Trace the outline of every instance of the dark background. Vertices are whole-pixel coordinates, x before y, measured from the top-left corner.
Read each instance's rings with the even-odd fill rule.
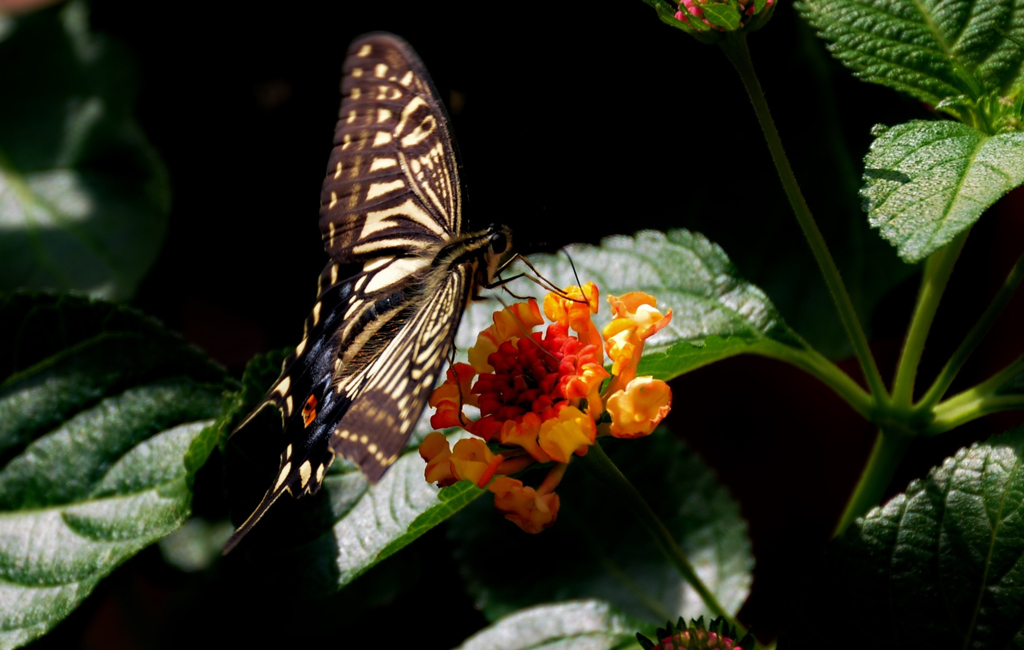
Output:
[[[646,228],[699,230],[724,248],[747,278],[766,289],[791,325],[833,356],[847,357],[827,295],[789,210],[746,95],[723,55],[660,23],[640,0],[601,10],[585,3],[213,3],[196,6],[97,0],[91,12],[94,29],[122,43],[133,54],[138,76],[137,117],[170,171],[173,204],[168,239],[133,304],[165,321],[238,374],[253,353],[296,344],[325,259],[317,226],[318,198],[338,109],[341,64],[351,39],[366,31],[387,30],[403,36],[417,50],[449,107],[465,167],[470,228],[503,221],[515,230],[517,249],[529,253]],[[767,639],[799,620],[799,599],[814,592],[814,560],[824,546],[872,442],[873,429],[826,389],[800,372],[769,359],[731,359],[674,380],[675,410],[668,425],[704,455],[739,501],[750,524],[757,564],[753,594],[739,617]],[[384,646],[451,647],[486,623],[461,591],[456,569],[445,553],[444,530],[434,530],[385,569],[404,577],[398,593],[375,594],[370,574],[351,590],[388,604],[348,618],[344,602],[312,608],[306,621],[279,618],[277,601],[252,602],[235,592],[224,569],[186,575],[164,564],[151,548],[115,572],[83,606],[38,645],[140,648],[276,640],[343,645],[357,627]],[[916,289],[916,277],[866,225],[856,192],[872,124],[936,118],[927,107],[887,89],[862,83],[833,61],[785,1],[769,27],[749,38],[756,68],[798,177],[868,325],[883,374],[890,377]],[[960,340],[1023,247],[1020,192],[982,219],[967,246],[929,345],[922,370],[927,381]],[[892,487],[894,492],[962,445],[1006,428],[1021,419],[1002,415],[915,447]],[[1015,328],[1024,311],[1019,300],[963,374],[961,384],[984,378],[1022,350]],[[195,504],[200,515],[223,516],[216,498]],[[856,374],[856,364],[847,359],[840,365]]]

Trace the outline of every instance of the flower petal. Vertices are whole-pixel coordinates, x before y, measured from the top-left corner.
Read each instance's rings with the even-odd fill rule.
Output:
[[[610,432],[612,436],[619,438],[638,438],[651,433],[671,409],[671,388],[663,381],[644,376],[633,379],[623,390],[616,391],[606,399],[605,404],[607,411],[611,417]]]
[[[552,293],[547,294],[544,301],[544,313],[551,320],[569,328],[576,332],[581,343],[585,345],[595,344],[600,345],[601,341],[596,327],[591,320],[591,314],[598,313],[598,302],[599,292],[597,287],[592,283],[586,283],[582,287],[572,286],[564,288],[563,295]]]
[[[596,437],[596,426],[592,418],[574,406],[567,406],[559,411],[558,418],[545,421],[540,427],[539,442],[541,449],[556,462],[563,463],[568,463],[573,453],[585,453],[589,445],[593,444]]]
[[[643,292],[632,292],[619,296],[608,295],[608,299],[614,318],[627,318],[637,325],[638,334],[644,341],[666,326],[671,321],[672,313],[671,308],[664,316],[656,308],[656,298]]]
[[[442,433],[435,431],[426,436],[421,443],[419,450],[420,455],[427,463],[425,471],[425,478],[428,483],[436,483],[439,488],[454,484],[458,479],[452,474],[449,460],[451,455],[451,450],[448,440]]]
[[[493,454],[482,440],[474,438],[469,438],[458,441],[453,449],[450,459],[453,474],[458,478],[469,480],[482,487],[492,478],[497,465],[504,460],[502,456]]]
[[[522,482],[502,475],[494,480],[487,488],[495,494],[495,507],[506,514],[506,518],[514,523],[527,533],[537,534],[555,522],[560,504],[559,496],[554,492],[538,495],[532,487],[523,486]]]
[[[506,421],[502,427],[500,435],[501,444],[509,446],[519,446],[526,450],[539,463],[550,462],[550,456],[544,452],[538,443],[538,438],[542,423],[541,419],[536,413],[526,413],[522,417],[520,422],[512,421]]]

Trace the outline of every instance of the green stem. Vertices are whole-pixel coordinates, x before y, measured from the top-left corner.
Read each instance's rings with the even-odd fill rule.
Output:
[[[934,417],[925,432],[926,435],[935,435],[960,426],[968,422],[993,412],[1024,409],[1024,393],[998,393],[1008,382],[1024,372],[1024,357],[1023,355],[992,377],[978,385],[960,393],[936,405],[933,410]]]
[[[754,354],[783,361],[801,369],[815,377],[830,388],[856,411],[866,419],[871,420],[875,419],[875,400],[855,381],[831,361],[812,348],[800,350],[785,346],[759,348]]]
[[[986,310],[945,365],[928,391],[914,408],[920,411],[930,410],[945,394],[965,362],[989,330],[1012,297],[1024,277],[1024,253],[1018,259],[1007,276],[1003,284]]]
[[[612,487],[616,494],[626,501],[634,515],[662,552],[689,585],[696,591],[710,611],[715,615],[724,617],[730,625],[735,625],[742,635],[746,633],[745,629],[737,623],[722,606],[704,583],[700,580],[692,566],[670,532],[661,521],[642,496],[605,453],[599,443],[589,447],[588,453],[582,458],[584,463],[603,483]]]
[[[840,535],[857,518],[879,503],[897,468],[910,445],[912,438],[908,436],[879,430],[872,452],[859,480],[833,533],[833,537]]]
[[[956,237],[953,241],[930,256],[926,261],[914,311],[898,364],[892,394],[893,404],[896,408],[909,410],[911,406],[917,371],[931,325],[952,271],[969,234],[968,230]]]
[[[888,394],[842,278],[800,189],[787,157],[753,66],[744,33],[728,33],[720,45],[723,51],[738,73],[751,101],[788,199],[820,269],[837,308],[839,316],[861,366],[871,393],[882,403],[888,402]]]

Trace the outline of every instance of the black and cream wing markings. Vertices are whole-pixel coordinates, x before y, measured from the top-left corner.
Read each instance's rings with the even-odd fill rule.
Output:
[[[330,445],[338,454],[359,464],[370,480],[376,482],[401,453],[435,385],[440,368],[453,341],[461,312],[469,298],[466,291],[472,286],[461,271],[446,274],[441,285],[426,302],[398,317],[403,323],[395,338],[359,373],[338,386],[343,395],[351,395],[352,404],[336,429]]]
[[[380,34],[365,37],[354,42],[344,66],[343,96],[327,176],[322,186],[320,227],[327,251],[337,261],[345,263],[388,254],[419,254],[460,231],[462,196],[457,161],[446,114],[421,63],[406,43],[392,36]]]
[[[243,429],[264,406],[275,405],[282,413],[286,443],[277,474],[262,501],[224,547],[227,553],[285,491],[295,496],[317,492],[336,455],[354,461],[372,482],[378,481],[403,450],[435,384],[466,306],[481,287],[490,285],[503,255],[511,248],[511,232],[495,224],[481,232],[462,234],[462,191],[458,174],[459,165],[445,112],[421,63],[408,45],[391,34],[370,34],[354,41],[344,65],[343,96],[333,147],[321,193],[320,226],[326,250],[332,259],[319,278],[316,304],[306,320],[304,338],[283,365],[281,375],[259,406],[236,431]]]

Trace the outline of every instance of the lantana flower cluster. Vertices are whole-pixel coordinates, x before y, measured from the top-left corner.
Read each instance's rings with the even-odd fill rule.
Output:
[[[728,0],[678,0],[678,11],[674,14],[675,19],[693,27],[692,19],[698,20],[708,28],[722,32],[727,31],[724,26],[712,24],[705,16],[704,7],[712,4],[729,5]],[[771,10],[775,0],[764,0],[760,3],[753,0],[736,0],[741,18],[737,29],[742,29],[747,26],[755,15],[766,14]]]
[[[662,315],[653,296],[638,292],[608,297],[614,319],[600,333],[591,318],[598,310],[599,291],[592,282],[546,295],[542,311],[550,322],[543,331],[533,331],[546,323],[536,300],[516,304],[494,313],[492,325],[478,335],[476,344],[469,350],[469,363],[458,363],[448,370],[446,381],[433,392],[429,404],[436,409],[430,424],[435,428],[460,427],[474,435],[450,446],[445,436],[436,430],[425,438],[419,450],[426,462],[425,480],[443,487],[465,479],[494,493],[496,507],[527,533],[537,533],[555,522],[560,504],[555,490],[574,455],[583,456],[599,435],[633,439],[650,434],[671,409],[671,391],[664,381],[636,375],[645,341],[671,322],[671,310]],[[531,487],[511,476],[535,464],[551,464],[540,486]],[[480,417],[474,420],[462,411],[465,406],[479,407]],[[605,367],[606,354],[611,364],[610,374]]]

